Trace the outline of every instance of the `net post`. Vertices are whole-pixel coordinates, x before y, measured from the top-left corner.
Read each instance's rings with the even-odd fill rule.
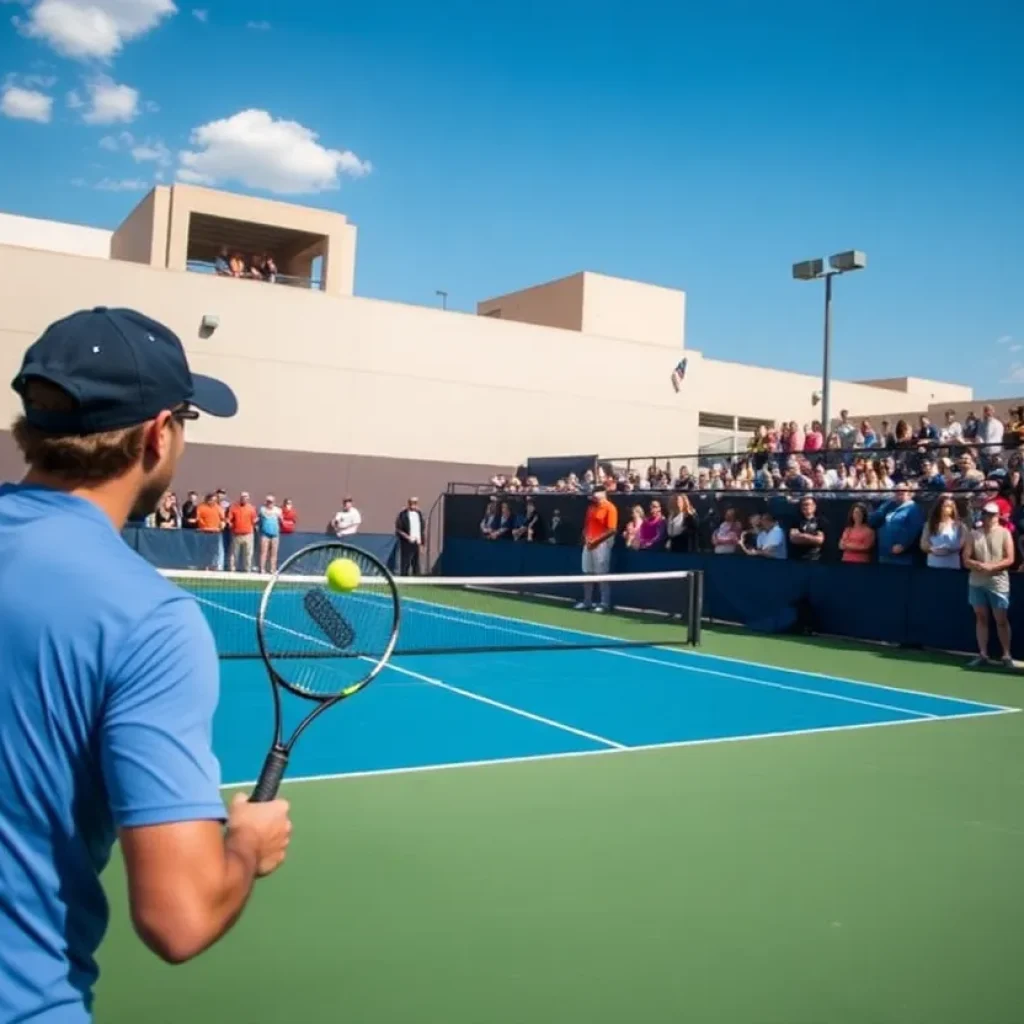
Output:
[[[689,585],[689,607],[688,644],[695,647],[700,645],[701,637],[703,594],[703,570],[693,570],[688,577]]]

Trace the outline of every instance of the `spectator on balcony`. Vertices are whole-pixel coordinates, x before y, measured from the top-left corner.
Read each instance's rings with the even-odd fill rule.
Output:
[[[231,259],[227,246],[222,246],[219,251],[214,264],[215,273],[220,276],[232,276]]]
[[[848,563],[865,564],[870,562],[876,541],[875,531],[867,524],[868,514],[867,506],[861,502],[857,502],[850,507],[847,523],[839,542],[839,547],[842,552],[842,561]]]
[[[337,512],[332,521],[331,526],[332,530],[339,539],[357,534],[362,523],[361,514],[354,504],[351,496],[345,496],[343,500],[341,509]]]
[[[876,441],[875,447],[887,449],[895,448],[895,439],[891,430],[890,421],[886,419],[882,419]]]
[[[674,489],[678,491],[690,491],[694,489],[696,482],[691,474],[689,467],[684,463],[679,466],[678,473],[674,485]]]
[[[958,489],[975,488],[984,480],[984,475],[977,467],[974,457],[971,453],[964,451],[959,456],[957,460],[957,471],[953,479],[953,486]]]
[[[982,417],[978,424],[976,439],[981,446],[981,452],[985,455],[997,454],[1002,443],[1005,429],[1003,424],[995,415],[994,407],[987,403],[983,408]]]
[[[789,532],[789,556],[798,560],[819,561],[825,540],[824,523],[818,518],[815,498],[807,496],[800,501],[800,517],[796,525]]]
[[[712,535],[712,546],[715,554],[735,554],[741,543],[743,534],[742,527],[736,515],[736,511],[733,507],[729,506],[724,509],[722,520]]]
[[[940,435],[938,429],[930,420],[926,415],[919,416],[919,425],[916,434],[916,441],[919,448],[923,448],[932,447],[938,444]]]
[[[1004,449],[1011,450],[1019,449],[1024,443],[1024,405],[1008,409],[1008,419],[1005,429],[1003,444]]]
[[[198,526],[197,513],[199,506],[199,497],[196,491],[189,491],[185,502],[181,507],[182,528],[195,530]]]
[[[940,431],[940,440],[943,444],[950,445],[955,445],[961,443],[963,436],[963,427],[956,418],[955,410],[949,409],[944,413],[944,424]]]
[[[285,498],[282,505],[281,526],[281,530],[282,534],[290,534],[295,532],[297,521],[297,513],[291,498]]]
[[[259,569],[261,573],[276,573],[281,529],[282,509],[277,506],[273,495],[268,495],[259,510],[258,519],[260,538]]]
[[[822,424],[818,421],[813,421],[810,426],[810,430],[805,430],[804,445],[803,451],[813,453],[824,450],[825,438],[822,429]]]
[[[233,253],[229,259],[229,275],[236,278],[241,278],[245,276],[246,270],[245,261],[239,253]]]
[[[849,413],[847,409],[841,409],[840,414],[839,421],[834,428],[834,432],[838,438],[842,449],[849,449],[854,448],[857,444],[857,436],[858,432],[856,427],[849,419]]]
[[[909,486],[903,481],[894,486],[894,498],[886,502],[869,516],[869,525],[876,530],[879,563],[907,565],[912,563],[911,553],[924,525],[924,516],[920,508],[914,501]]]
[[[854,443],[857,448],[874,448],[879,446],[879,439],[870,421],[864,418],[861,423],[858,434],[856,435]]]
[[[892,447],[898,450],[909,450],[916,447],[916,438],[908,423],[903,419],[899,419],[896,424],[893,435],[894,442]]]
[[[973,443],[977,440],[979,427],[980,422],[974,412],[970,411],[965,418],[962,433],[962,439],[964,443]]]
[[[961,568],[961,555],[967,532],[960,518],[959,511],[952,496],[945,495],[934,502],[920,539],[921,550],[925,552],[927,565],[932,568],[957,569]]]
[[[935,459],[927,455],[921,458],[918,486],[923,490],[942,491],[947,489],[947,483],[945,478],[939,471]]]
[[[231,535],[231,544],[229,552],[229,571],[234,571],[249,572],[253,569],[254,555],[254,533],[257,522],[257,513],[250,500],[249,492],[242,492],[238,501],[229,507],[227,518],[228,528]]]
[[[786,490],[795,491],[802,491],[811,489],[811,482],[804,474],[801,468],[801,464],[797,458],[791,456],[786,465],[786,474],[784,480],[784,485]]]
[[[623,540],[626,547],[632,550],[638,550],[640,546],[641,530],[645,517],[644,507],[638,504],[632,506],[630,511],[631,515],[622,532]]]
[[[1008,616],[1010,598],[1009,569],[1013,563],[1013,546],[1009,531],[999,524],[999,507],[993,503],[984,505],[982,527],[969,532],[963,551],[963,564],[970,572],[968,584],[969,601],[974,611],[979,655],[970,663],[973,668],[989,664],[989,608],[996,625],[997,634],[1002,650],[1002,664],[1008,668],[1015,668],[1011,653],[1011,631]]]

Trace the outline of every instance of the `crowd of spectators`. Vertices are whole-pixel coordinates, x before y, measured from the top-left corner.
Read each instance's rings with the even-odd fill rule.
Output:
[[[222,276],[276,283],[278,276],[278,269],[271,253],[254,253],[247,257],[236,251],[234,252],[224,245],[214,263],[214,270],[217,275]]]
[[[489,489],[512,495],[524,493],[587,493],[599,484],[610,492],[663,491],[857,491],[880,495],[891,494],[899,482],[916,489],[959,491],[977,488],[985,479],[1012,475],[1019,484],[1024,440],[1024,406],[1013,410],[1005,425],[987,404],[978,418],[972,411],[961,424],[951,410],[940,428],[921,415],[915,428],[900,419],[891,430],[889,421],[882,420],[877,431],[868,419],[854,425],[845,409],[826,440],[817,421],[801,429],[795,421],[770,428],[762,426],[750,440],[744,453],[700,457],[698,465],[653,462],[644,470],[603,464],[578,476],[571,473],[547,487],[528,475],[494,476]]]
[[[631,549],[752,555],[757,557],[864,562],[920,563],[936,568],[961,568],[961,554],[970,530],[980,526],[985,506],[996,506],[999,521],[1013,536],[1017,568],[1024,566],[1024,407],[1013,409],[1008,425],[997,419],[991,406],[985,405],[980,417],[970,414],[962,425],[951,411],[940,428],[921,415],[915,430],[901,419],[891,431],[883,419],[877,432],[868,419],[854,425],[844,410],[827,440],[816,422],[801,430],[795,422],[758,430],[743,453],[698,466],[651,463],[644,473],[601,465],[578,476],[571,474],[546,487],[528,475],[497,476],[490,481],[488,503],[479,526],[483,539],[559,543],[578,543],[578,519],[551,499],[605,489],[610,496],[635,494],[635,504],[623,504],[619,543]]]
[[[276,571],[280,536],[296,531],[298,516],[292,499],[286,497],[279,507],[273,494],[268,494],[261,505],[255,507],[248,492],[241,492],[237,500],[231,501],[223,489],[206,493],[201,499],[198,492],[190,491],[184,501],[180,503],[176,494],[169,491],[164,494],[155,512],[145,519],[144,526],[166,530],[183,529],[218,535],[225,541],[216,547],[216,554],[209,568],[236,571],[250,571],[257,567],[261,572]]]

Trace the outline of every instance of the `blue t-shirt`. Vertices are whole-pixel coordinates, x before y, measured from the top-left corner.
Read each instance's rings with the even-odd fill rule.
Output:
[[[261,534],[269,538],[279,537],[280,533],[280,510],[275,505],[273,509],[269,509],[265,506],[260,506],[258,514],[259,529]]]
[[[0,499],[0,787],[0,1021],[31,1019],[36,1024],[79,1024],[90,1020],[93,985],[98,974],[94,955],[104,935],[110,913],[98,878],[109,857],[117,829],[201,819],[224,820],[219,767],[211,749],[211,726],[219,688],[219,668],[212,635],[194,599],[161,576],[124,543],[105,514],[85,499],[31,485],[2,485]]]

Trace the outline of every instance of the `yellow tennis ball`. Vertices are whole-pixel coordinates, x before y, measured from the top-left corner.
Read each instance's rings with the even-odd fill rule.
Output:
[[[359,585],[361,577],[359,566],[352,560],[348,558],[336,558],[327,567],[326,576],[329,587],[335,591],[348,592],[355,590]]]

